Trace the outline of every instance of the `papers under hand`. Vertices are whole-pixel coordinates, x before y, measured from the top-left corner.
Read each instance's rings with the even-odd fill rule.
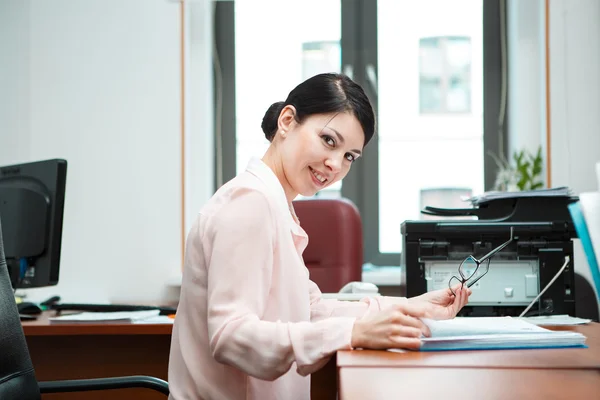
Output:
[[[578,332],[560,331],[551,331],[523,320],[509,317],[458,317],[451,320],[438,321],[426,319],[422,321],[429,327],[432,337],[422,338],[421,351],[460,350],[498,349],[535,348],[564,347],[584,347],[586,337]]]
[[[142,311],[114,312],[85,312],[74,314],[58,316],[59,317],[50,317],[49,320],[52,323],[88,323],[111,322],[116,322],[133,323],[144,322],[147,320],[155,318],[159,316],[160,310],[146,310]]]

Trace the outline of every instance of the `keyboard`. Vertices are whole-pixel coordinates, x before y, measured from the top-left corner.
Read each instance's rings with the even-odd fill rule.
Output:
[[[76,303],[55,303],[50,306],[50,309],[58,311],[70,311],[93,312],[116,312],[137,311],[156,310],[160,310],[160,315],[170,315],[176,313],[176,307],[156,306],[139,305],[117,304],[98,304]]]

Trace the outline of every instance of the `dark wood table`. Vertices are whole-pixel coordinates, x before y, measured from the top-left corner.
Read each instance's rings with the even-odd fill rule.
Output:
[[[541,399],[600,398],[600,324],[593,323],[583,326],[564,328],[552,328],[574,330],[585,334],[587,348],[473,351],[421,352],[351,351],[341,351],[337,353],[337,363],[340,400],[361,400],[399,398],[440,399],[452,397],[463,399]]]

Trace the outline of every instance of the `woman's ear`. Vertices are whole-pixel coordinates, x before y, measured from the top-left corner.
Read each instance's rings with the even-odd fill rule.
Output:
[[[278,121],[278,133],[285,135],[291,128],[292,130],[293,125],[296,121],[295,122],[296,111],[295,107],[291,105],[286,105],[282,110],[279,116]]]

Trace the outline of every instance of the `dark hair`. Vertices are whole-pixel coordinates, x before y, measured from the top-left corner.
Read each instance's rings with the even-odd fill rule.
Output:
[[[373,109],[366,95],[360,86],[345,75],[333,73],[324,73],[312,77],[299,84],[289,94],[285,102],[277,102],[271,105],[263,117],[261,127],[267,139],[272,142],[277,130],[279,114],[286,105],[293,105],[296,110],[295,120],[301,124],[305,118],[311,115],[344,112],[349,112],[357,118],[363,130],[365,138],[365,147],[375,133],[375,118]]]

